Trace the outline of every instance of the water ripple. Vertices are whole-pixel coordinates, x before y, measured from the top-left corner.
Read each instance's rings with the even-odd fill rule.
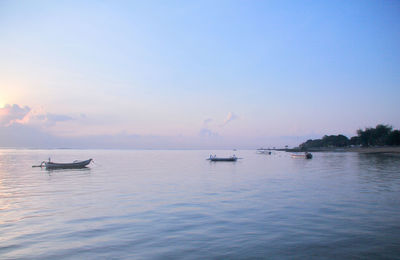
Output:
[[[295,160],[283,152],[268,156],[261,156],[251,151],[237,151],[245,159],[238,163],[210,164],[204,160],[213,151],[128,151],[76,150],[0,150],[0,259],[216,259],[281,258],[298,259],[319,258],[324,259],[341,258],[348,259],[383,258],[394,259],[400,257],[400,166],[400,157],[388,155],[361,155],[354,153],[315,153],[313,160]],[[99,164],[85,170],[47,171],[29,167],[50,156],[61,161],[69,161],[81,158],[95,158]]]

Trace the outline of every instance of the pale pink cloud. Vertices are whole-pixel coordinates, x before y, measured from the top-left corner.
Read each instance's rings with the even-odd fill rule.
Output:
[[[26,106],[23,107],[16,104],[11,105],[7,104],[4,108],[0,108],[0,125],[5,126],[9,126],[14,124],[18,124],[34,126],[41,128],[55,125],[57,122],[61,122],[73,120],[73,117],[66,115],[50,113],[47,112],[42,108],[31,109],[30,107]]]
[[[7,104],[2,108],[0,108],[0,125],[6,126],[11,124],[19,120],[23,120],[29,113],[32,109],[27,106],[23,107],[16,104],[10,105],[11,104]]]

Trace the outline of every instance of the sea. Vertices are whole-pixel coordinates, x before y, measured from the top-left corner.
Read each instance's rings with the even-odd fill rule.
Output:
[[[314,153],[312,159],[291,158],[289,153],[273,151],[271,155],[258,154],[253,150],[73,150],[66,149],[53,150],[0,149],[0,259],[227,259],[400,259],[400,156],[393,154],[362,154],[346,152]],[[47,171],[42,168],[31,168],[50,157],[53,162],[68,162],[93,158],[95,162],[85,169]],[[225,157],[235,154],[240,159],[236,162],[211,162],[207,160],[210,154]]]

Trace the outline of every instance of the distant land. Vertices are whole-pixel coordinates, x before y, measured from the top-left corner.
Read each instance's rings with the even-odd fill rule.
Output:
[[[360,129],[357,130],[357,136],[349,138],[341,134],[337,135],[326,135],[321,139],[310,139],[293,149],[278,149],[281,150],[293,152],[308,151],[320,152],[325,151],[344,152],[342,151],[366,153],[400,153],[400,130],[393,130],[393,127],[389,125],[379,124],[374,128],[365,128],[364,130]]]

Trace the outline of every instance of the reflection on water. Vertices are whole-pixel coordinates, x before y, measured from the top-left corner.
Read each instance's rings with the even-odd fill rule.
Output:
[[[267,156],[257,154],[253,151],[236,151],[236,156],[246,158],[235,162],[210,163],[206,160],[212,151],[128,151],[82,150],[0,150],[0,259],[51,259],[60,258],[81,259],[116,258],[120,259],[211,258],[225,259],[230,258],[327,258],[373,258],[399,258],[400,254],[400,157],[391,155],[368,155],[352,153],[315,153],[312,160],[293,159],[287,154],[278,152]],[[77,159],[94,158],[97,163],[86,169],[60,170],[49,171],[30,167],[49,157],[59,161],[72,161]],[[232,151],[218,151],[222,154]]]
[[[399,169],[400,156],[396,154],[357,154],[358,156],[359,164],[361,169],[365,171],[383,172],[387,172],[398,173]]]
[[[86,167],[74,169],[46,169],[45,167],[41,168],[41,169],[50,175],[60,173],[60,174],[65,173],[77,172],[78,173],[84,173],[89,174],[90,172],[90,167]]]
[[[358,166],[358,171],[360,179],[364,182],[372,183],[376,184],[373,187],[390,191],[396,191],[400,184],[399,172],[400,164],[400,158],[398,155],[388,154],[357,154]]]

